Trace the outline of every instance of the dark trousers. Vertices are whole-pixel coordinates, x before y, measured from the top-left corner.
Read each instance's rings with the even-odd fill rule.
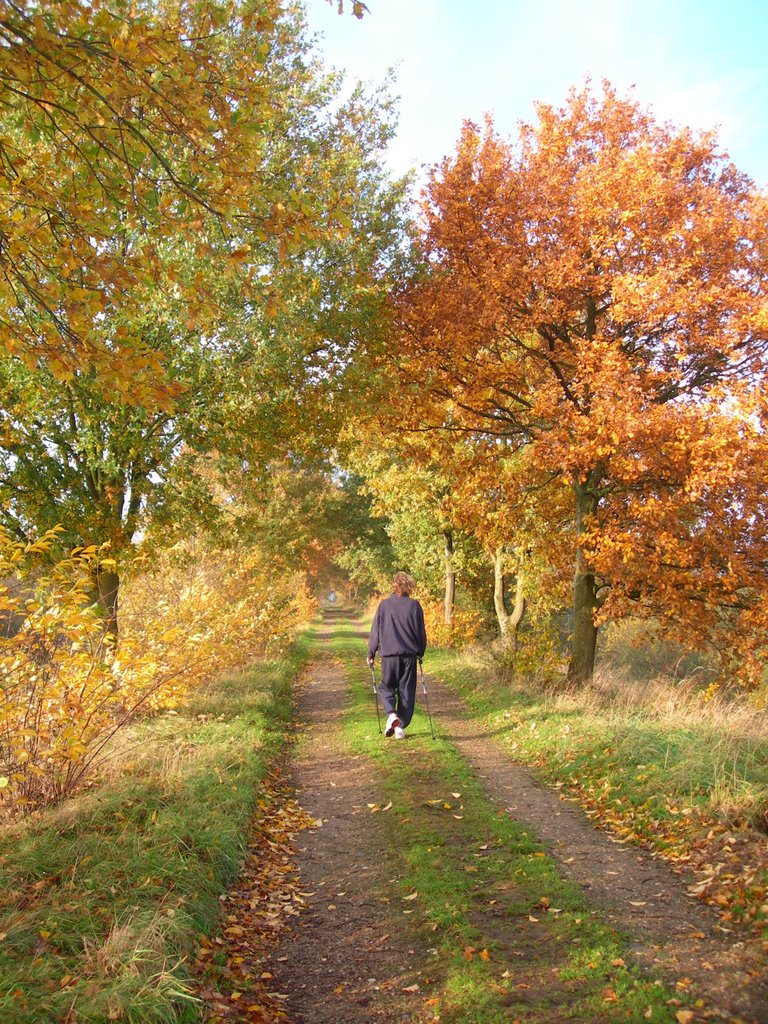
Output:
[[[400,720],[403,728],[407,727],[412,719],[415,705],[417,678],[417,655],[399,655],[382,657],[381,662],[381,676],[380,691],[384,708],[387,714],[395,713]]]

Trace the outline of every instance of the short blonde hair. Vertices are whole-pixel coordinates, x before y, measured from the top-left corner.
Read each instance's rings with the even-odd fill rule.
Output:
[[[409,595],[415,589],[416,585],[415,579],[406,572],[400,571],[394,575],[392,582],[393,591],[399,595]]]

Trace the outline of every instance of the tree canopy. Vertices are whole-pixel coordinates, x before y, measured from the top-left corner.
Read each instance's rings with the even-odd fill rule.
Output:
[[[406,183],[391,182],[382,157],[396,120],[389,87],[343,90],[339,76],[325,74],[312,52],[300,9],[265,0],[0,2],[0,186],[6,199],[0,230],[0,325],[6,345],[0,364],[0,523],[23,545],[53,529],[47,548],[110,544],[112,561],[95,582],[115,626],[119,578],[142,536],[155,552],[202,527],[220,538],[251,536],[286,573],[298,568],[314,580],[339,569],[374,587],[399,560],[411,563],[434,598],[443,587],[446,622],[459,594],[487,615],[493,600],[504,630],[506,586],[513,578],[520,616],[525,599],[544,616],[572,594],[570,679],[590,677],[601,622],[638,614],[716,650],[744,678],[757,679],[764,654],[766,573],[765,505],[768,200],[718,149],[716,137],[665,124],[608,85],[572,90],[562,108],[542,104],[516,140],[502,140],[491,122],[464,125],[455,153],[434,168],[409,225]],[[356,1],[337,8],[360,18],[368,8]]]
[[[113,321],[168,272],[165,251],[169,239],[184,238],[202,259],[218,258],[221,273],[240,271],[253,239],[274,239],[283,253],[317,231],[315,191],[305,179],[313,145],[298,150],[297,97],[318,92],[307,47],[296,43],[296,13],[286,16],[275,0],[180,0],[40,3],[0,3],[0,71],[4,86],[0,103],[0,183],[5,199],[0,256],[0,318],[8,349],[33,366],[42,358],[56,377],[66,379],[77,369],[92,369],[135,401],[162,396],[162,361],[131,321]],[[193,286],[186,293],[189,314],[204,330],[214,297]],[[254,301],[269,301],[269,289],[260,267],[258,279],[250,278]],[[211,253],[211,231],[218,241]]]

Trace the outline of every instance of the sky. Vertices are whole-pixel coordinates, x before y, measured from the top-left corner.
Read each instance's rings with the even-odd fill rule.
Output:
[[[327,0],[305,0],[310,30],[322,35],[317,44],[329,64],[347,71],[351,78],[380,83],[392,66],[396,69],[396,92],[399,96],[400,126],[387,158],[396,175],[414,167],[421,172],[454,151],[462,122],[468,118],[478,123],[490,112],[501,135],[514,139],[520,121],[534,122],[536,101],[562,106],[572,85],[580,87],[588,76],[596,86],[605,78],[623,94],[630,93],[660,121],[717,131],[719,142],[739,169],[750,175],[760,187],[768,188],[768,2],[762,0],[366,0],[370,12],[360,21],[349,15],[350,0],[342,17]]]

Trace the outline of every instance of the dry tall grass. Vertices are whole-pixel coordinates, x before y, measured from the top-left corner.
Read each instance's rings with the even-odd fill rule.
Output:
[[[768,712],[755,695],[738,691],[707,691],[698,672],[682,678],[663,674],[635,679],[624,665],[620,670],[608,663],[599,666],[589,684],[574,688],[547,675],[506,678],[490,651],[476,647],[451,654],[450,674],[461,680],[479,703],[519,722],[515,735],[518,752],[533,760],[563,767],[592,748],[597,758],[610,746],[627,785],[639,792],[653,783],[642,781],[648,765],[655,770],[654,791],[687,804],[694,800],[701,812],[732,825],[746,824],[768,831]]]

